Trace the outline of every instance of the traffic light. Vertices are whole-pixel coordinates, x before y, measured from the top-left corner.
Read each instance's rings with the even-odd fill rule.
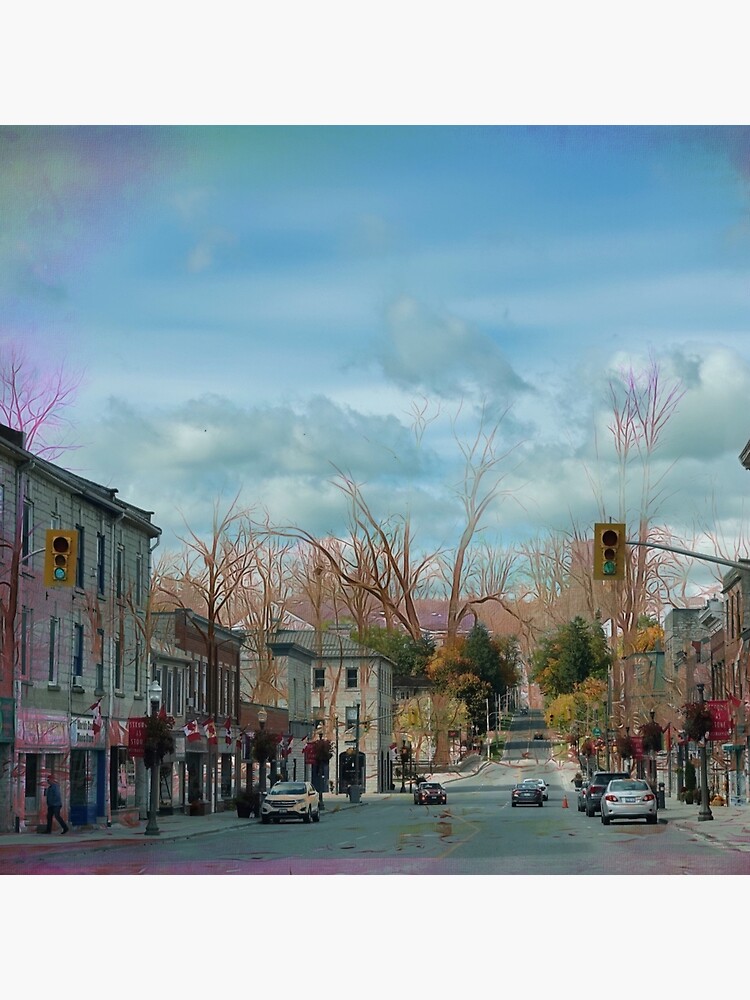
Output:
[[[595,523],[594,528],[594,560],[593,579],[598,580],[623,580],[625,576],[625,561],[626,557],[625,544],[625,523]]]
[[[75,583],[78,534],[77,530],[51,529],[46,532],[45,561],[45,586],[71,586]]]

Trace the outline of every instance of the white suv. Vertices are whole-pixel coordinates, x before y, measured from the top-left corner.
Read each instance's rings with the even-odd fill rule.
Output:
[[[304,823],[319,822],[320,817],[319,808],[319,795],[310,782],[281,781],[274,784],[265,797],[261,806],[261,822],[266,824],[272,821],[278,823],[286,819],[301,819]]]

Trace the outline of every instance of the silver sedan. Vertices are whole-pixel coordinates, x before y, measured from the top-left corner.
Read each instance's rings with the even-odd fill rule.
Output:
[[[657,820],[657,802],[656,797],[649,784],[643,780],[631,778],[612,779],[606,787],[601,797],[601,821],[605,826],[616,820],[632,820],[643,819],[649,824],[655,824]]]

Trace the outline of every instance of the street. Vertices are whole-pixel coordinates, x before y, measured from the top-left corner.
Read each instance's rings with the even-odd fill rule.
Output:
[[[599,820],[577,812],[569,772],[547,758],[548,744],[539,744],[537,759],[490,763],[475,776],[447,783],[447,806],[415,805],[410,793],[374,796],[359,806],[337,807],[331,799],[318,824],[285,823],[266,826],[253,820],[228,823],[225,829],[174,839],[143,838],[136,840],[76,844],[75,836],[40,838],[31,845],[14,846],[13,838],[5,838],[0,846],[0,873],[7,875],[44,874],[157,875],[391,875],[617,875],[750,874],[750,853],[726,850],[695,837],[671,823],[666,809],[655,826],[633,824],[604,827]],[[542,807],[511,808],[510,789],[521,777],[543,777],[549,785],[549,799]]]

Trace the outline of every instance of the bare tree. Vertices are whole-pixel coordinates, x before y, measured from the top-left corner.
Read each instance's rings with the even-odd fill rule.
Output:
[[[24,433],[26,449],[50,461],[54,461],[64,452],[77,446],[52,443],[48,438],[49,433],[58,433],[68,422],[62,413],[73,403],[82,379],[82,375],[69,375],[61,364],[48,371],[39,371],[30,360],[24,347],[12,342],[0,349],[0,418],[7,426]]]
[[[216,628],[231,629],[235,624],[232,617],[238,590],[251,571],[254,553],[248,542],[248,527],[250,512],[238,507],[238,494],[224,512],[220,513],[220,500],[215,501],[210,535],[206,541],[186,525],[187,535],[179,538],[185,548],[168,562],[162,561],[159,574],[153,577],[152,586],[159,596],[158,601],[175,608],[190,608],[203,617],[206,625],[194,620],[194,625],[205,642],[207,663],[207,713],[216,717],[219,701],[218,668],[219,639]],[[208,769],[208,794],[212,796],[214,761]],[[239,692],[237,688],[234,716],[239,715]]]

